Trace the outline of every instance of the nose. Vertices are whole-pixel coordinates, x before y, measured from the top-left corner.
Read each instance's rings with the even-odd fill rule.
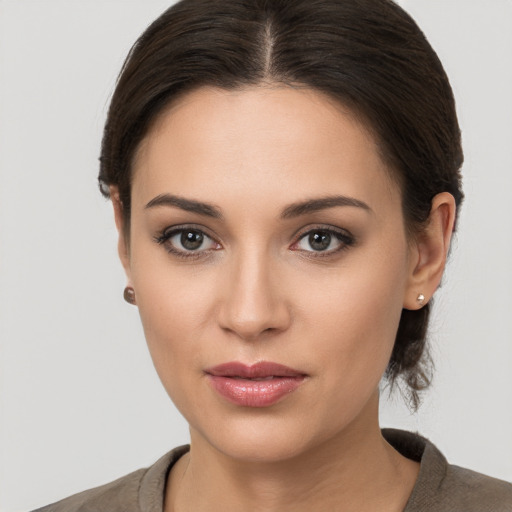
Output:
[[[284,288],[277,267],[264,255],[253,255],[241,256],[227,271],[227,275],[223,281],[222,299],[217,318],[222,329],[236,334],[239,338],[250,341],[254,341],[270,334],[284,331],[289,327],[291,319],[290,309],[285,298]]]

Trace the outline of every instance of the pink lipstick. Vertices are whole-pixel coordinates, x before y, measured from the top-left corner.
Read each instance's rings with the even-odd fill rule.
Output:
[[[274,404],[297,389],[305,379],[306,374],[277,363],[261,362],[248,366],[239,362],[229,362],[210,368],[205,371],[213,388],[223,397],[234,404],[247,407],[266,407]]]

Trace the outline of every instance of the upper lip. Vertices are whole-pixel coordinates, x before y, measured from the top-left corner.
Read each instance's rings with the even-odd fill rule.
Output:
[[[272,362],[259,362],[251,365],[247,365],[240,362],[234,361],[221,364],[207,369],[205,373],[215,376],[230,377],[238,377],[246,379],[252,379],[270,377],[306,377],[305,373],[291,368],[284,365]]]

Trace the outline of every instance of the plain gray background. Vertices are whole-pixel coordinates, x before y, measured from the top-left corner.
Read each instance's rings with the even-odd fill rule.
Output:
[[[123,302],[124,277],[116,256],[116,235],[110,207],[96,189],[97,159],[103,123],[114,81],[128,49],[143,29],[172,2],[157,0],[0,0],[0,511],[9,512],[28,510],[115,478],[150,463],[174,446],[188,441],[187,428],[160,385],[147,352],[136,310]],[[448,270],[438,297],[431,337],[437,368],[435,382],[418,414],[410,415],[397,396],[383,404],[382,425],[416,429],[433,440],[452,462],[512,481],[512,145],[512,2],[508,0],[405,0],[400,3],[415,17],[445,64],[456,95],[466,155],[464,168],[466,199]]]

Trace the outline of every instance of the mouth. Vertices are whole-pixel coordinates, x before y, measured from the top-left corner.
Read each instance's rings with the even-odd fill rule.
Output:
[[[208,369],[204,372],[208,377],[209,382],[215,391],[225,399],[234,404],[245,407],[267,407],[276,403],[288,396],[298,388],[306,378],[307,374],[280,364],[269,362],[260,362],[249,366],[239,362],[229,362]]]

